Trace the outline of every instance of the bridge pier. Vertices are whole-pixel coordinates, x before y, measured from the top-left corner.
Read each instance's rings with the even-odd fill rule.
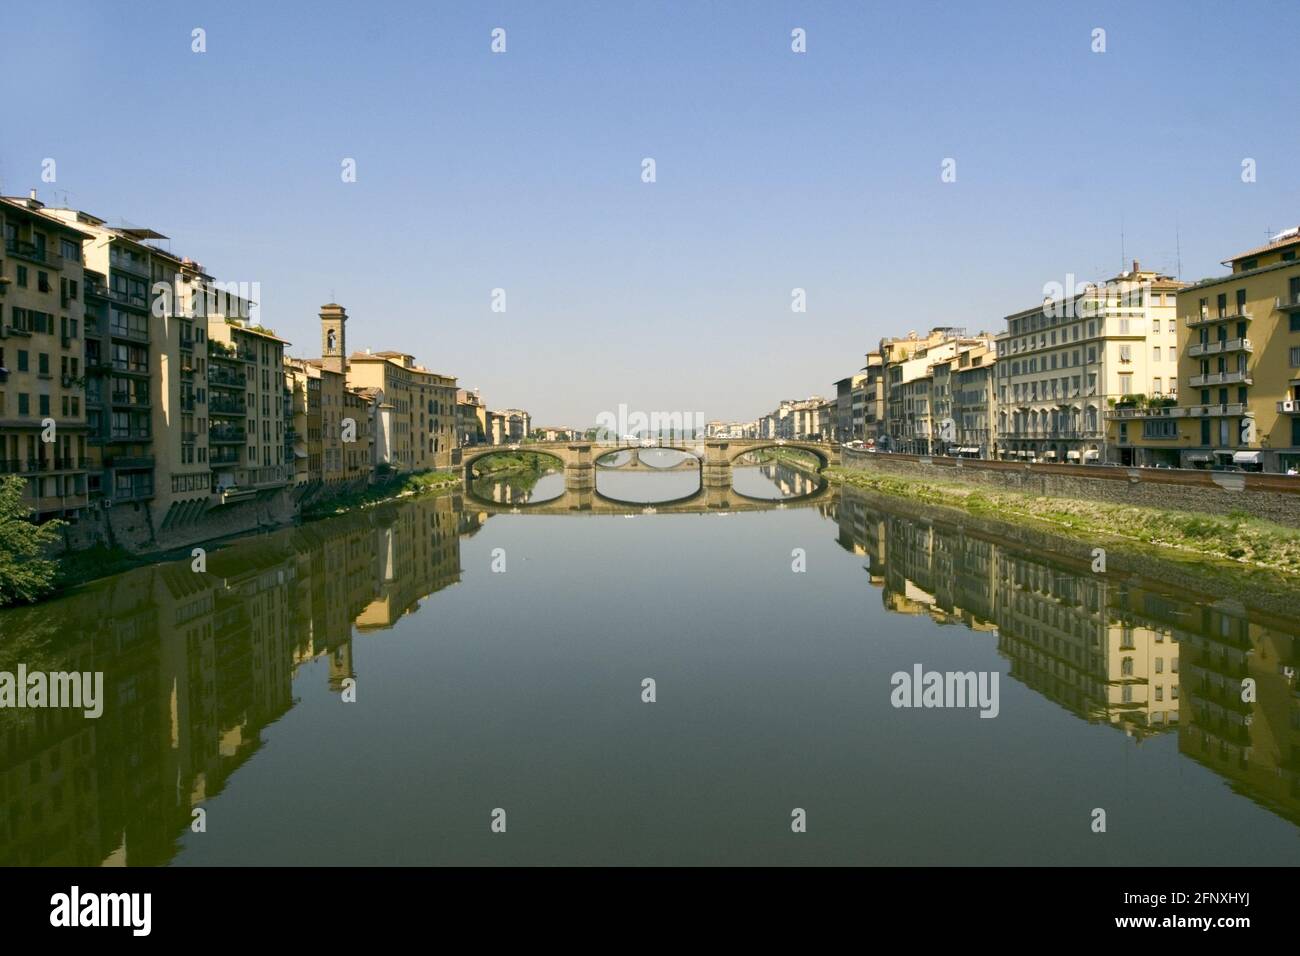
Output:
[[[730,488],[732,481],[731,466],[728,454],[729,443],[725,441],[705,441],[705,456],[701,466],[701,483],[704,488]]]
[[[593,449],[591,442],[570,443],[567,447],[570,453],[569,460],[565,462],[564,473],[566,491],[580,492],[594,491],[596,483]]]

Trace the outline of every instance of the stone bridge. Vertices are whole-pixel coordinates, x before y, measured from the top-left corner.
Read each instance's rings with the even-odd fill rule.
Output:
[[[841,461],[839,445],[818,442],[776,439],[702,439],[676,442],[663,440],[646,443],[626,443],[582,441],[532,443],[461,448],[453,450],[453,466],[462,468],[467,486],[473,479],[473,465],[479,460],[490,455],[514,452],[530,452],[551,457],[562,465],[565,482],[565,497],[572,493],[592,492],[595,498],[602,498],[595,492],[597,467],[600,461],[621,452],[638,452],[651,449],[676,450],[696,460],[690,467],[699,467],[701,479],[699,492],[684,501],[692,500],[699,494],[718,489],[731,490],[733,463],[746,454],[767,449],[788,449],[804,451],[818,459],[819,470]],[[627,508],[626,503],[619,503],[619,507]]]

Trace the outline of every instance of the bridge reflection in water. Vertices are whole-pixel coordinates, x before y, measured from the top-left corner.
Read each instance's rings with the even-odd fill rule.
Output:
[[[1300,622],[1251,610],[1234,601],[1192,600],[1186,591],[1134,576],[1093,574],[1089,563],[1029,553],[1013,527],[987,522],[943,523],[897,513],[877,498],[847,488],[833,506],[841,547],[865,558],[865,570],[889,611],[988,633],[1010,665],[1010,676],[1080,718],[1139,739],[1160,734],[1178,734],[1178,751],[1230,781],[1232,788],[1292,822],[1300,822]],[[1256,681],[1256,702],[1242,702],[1242,678]]]
[[[381,635],[440,591],[461,581],[461,539],[478,533],[491,511],[459,495],[386,506],[257,538],[208,555],[208,574],[193,574],[187,560],[120,574],[38,607],[0,612],[0,669],[104,671],[104,716],[91,721],[70,710],[0,711],[0,865],[164,864],[173,858],[189,830],[192,809],[216,797],[265,744],[267,727],[293,710],[312,688],[294,684],[299,671],[336,694],[360,668],[354,659],[357,634]],[[868,581],[889,611],[965,627],[995,642],[1016,680],[1077,718],[1138,739],[1177,734],[1179,751],[1293,824],[1300,823],[1300,705],[1294,674],[1300,663],[1298,626],[1226,602],[1198,603],[1153,582],[1092,575],[1086,565],[1029,553],[1007,526],[947,524],[904,514],[870,495],[824,493],[797,506],[820,509],[842,548],[861,557]],[[1258,703],[1242,703],[1236,690],[1246,675],[1258,681]],[[778,504],[744,501],[728,506],[738,510],[775,509]]]

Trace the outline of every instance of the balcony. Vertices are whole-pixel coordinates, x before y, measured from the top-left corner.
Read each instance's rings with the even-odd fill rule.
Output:
[[[111,435],[108,439],[108,443],[145,442],[149,442],[153,439],[150,431],[146,429],[114,429]]]
[[[147,262],[141,258],[135,258],[115,248],[110,248],[110,266],[121,271],[128,272],[149,279],[149,267]]]
[[[217,426],[209,429],[209,445],[241,445],[245,443],[247,436],[246,429]]]
[[[20,460],[14,460],[0,459],[0,474],[15,474],[22,471],[21,467],[22,463]]]
[[[197,439],[197,432],[182,432],[181,437],[182,444],[194,444]]]
[[[1212,314],[1207,311],[1199,314],[1187,316],[1185,322],[1188,327],[1195,327],[1220,322],[1253,321],[1253,316],[1247,312],[1226,312],[1222,314]]]
[[[1246,338],[1236,338],[1212,342],[1191,344],[1187,353],[1191,357],[1198,357],[1237,352],[1253,352],[1253,346],[1250,340]]]
[[[107,286],[89,279],[85,279],[83,283],[84,294],[86,298],[90,298],[95,297],[105,299],[109,299],[109,291]]]
[[[209,387],[235,390],[241,392],[246,388],[247,380],[243,374],[233,374],[224,369],[210,366],[208,374]]]
[[[1192,388],[1197,388],[1238,384],[1253,385],[1253,379],[1248,371],[1238,370],[1193,376],[1189,379],[1189,383]]]
[[[15,238],[5,238],[5,252],[12,256],[56,269],[61,269],[63,264],[62,258],[50,249],[38,246],[31,242]]]
[[[1184,417],[1186,410],[1176,405],[1169,406],[1119,407],[1109,409],[1106,413],[1107,420],[1133,420],[1163,418],[1175,418]]]
[[[110,334],[112,337],[129,341],[147,343],[150,339],[148,331],[144,330],[133,329],[115,324],[110,327]]]
[[[1276,408],[1277,412],[1283,414],[1296,415],[1300,414],[1300,399],[1287,399],[1276,402]]]
[[[214,396],[208,403],[209,414],[213,416],[228,417],[244,417],[247,413],[247,407],[245,401],[238,401],[225,397]]]
[[[155,464],[155,456],[108,456],[104,462],[106,467],[117,469],[132,469],[153,468]]]
[[[132,394],[125,392],[114,392],[111,396],[111,404],[115,406],[119,406],[143,409],[148,409],[152,407],[148,397],[133,396]]]
[[[218,453],[214,451],[209,455],[209,465],[214,468],[237,467],[240,463],[240,456],[238,451],[234,449],[233,453]]]
[[[1300,310],[1300,291],[1295,291],[1276,298],[1275,307],[1278,311],[1289,312]]]
[[[1248,406],[1244,403],[1230,403],[1226,404],[1198,405],[1186,407],[1186,416],[1191,417],[1232,417],[1244,415],[1248,410]]]

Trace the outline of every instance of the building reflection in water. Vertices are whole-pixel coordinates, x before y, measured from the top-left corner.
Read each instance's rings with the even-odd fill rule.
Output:
[[[1232,601],[1197,601],[1160,583],[1094,574],[1088,563],[1031,553],[1005,536],[1006,526],[977,522],[959,525],[921,520],[883,509],[880,500],[849,490],[823,509],[838,522],[840,546],[864,557],[871,584],[881,588],[884,607],[899,614],[925,614],[940,624],[954,624],[993,635],[999,652],[1009,661],[1009,675],[1085,721],[1109,725],[1140,741],[1153,734],[1176,733],[1179,751],[1227,779],[1235,790],[1300,825],[1300,625],[1251,611]],[[1242,679],[1255,679],[1255,702],[1242,702]]]
[[[322,657],[328,661],[328,686],[337,693],[356,672],[352,633],[390,628],[426,596],[460,580],[459,539],[481,527],[486,515],[463,511],[459,496],[428,499],[302,526],[210,553],[206,574],[193,573],[188,561],[146,568],[97,582],[55,602],[4,613],[0,670],[15,671],[20,660],[31,670],[104,671],[104,710],[96,721],[69,709],[0,710],[0,865],[157,865],[169,861],[192,820],[192,808],[220,792],[228,779],[260,748],[262,729],[290,710],[295,669]]]

